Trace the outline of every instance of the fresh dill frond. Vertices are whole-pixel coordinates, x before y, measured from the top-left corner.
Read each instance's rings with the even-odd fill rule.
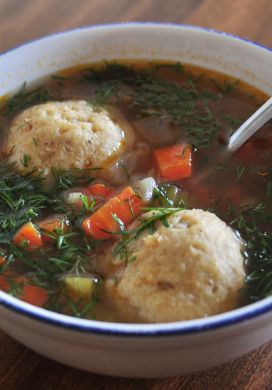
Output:
[[[31,157],[27,154],[24,154],[22,159],[20,160],[22,165],[24,168],[28,168]]]
[[[221,213],[216,209],[216,214],[228,221],[229,225],[234,229],[238,231],[245,243],[245,247],[244,251],[246,270],[247,275],[245,280],[246,284],[245,293],[252,302],[266,297],[272,294],[272,235],[271,231],[272,221],[272,212],[269,204],[259,203],[253,205],[244,207],[232,205],[226,213]]]
[[[158,200],[160,206],[169,207],[175,207],[179,208],[182,207],[186,207],[186,193],[179,188],[175,185],[171,184],[158,184],[154,189],[154,201]]]
[[[220,84],[213,79],[209,79],[212,83],[218,90],[222,95],[225,95],[230,93],[236,89],[240,82],[238,79],[237,79],[233,81],[226,80],[226,79],[222,82]]]
[[[238,180],[240,180],[245,173],[247,169],[245,166],[237,166],[236,168],[236,172]]]
[[[138,223],[136,227],[130,230],[122,230],[115,234],[122,236],[114,247],[112,254],[116,257],[125,262],[126,264],[131,261],[135,261],[135,253],[128,248],[128,244],[129,244],[138,239],[141,234],[145,231],[147,231],[152,234],[155,230],[155,225],[159,220],[164,226],[168,227],[167,218],[176,213],[180,211],[184,210],[184,208],[174,208],[154,207],[150,207],[143,210],[152,212],[148,216],[140,217],[138,219]]]
[[[27,87],[25,82],[19,91],[14,95],[8,98],[5,107],[3,114],[4,115],[9,118],[18,112],[23,110],[34,105],[44,103],[50,100],[54,100],[54,95],[44,86],[37,88],[32,91],[28,91]]]
[[[73,187],[78,185],[87,184],[91,183],[94,179],[93,174],[100,168],[80,169],[76,169],[78,168],[63,170],[59,170],[52,168],[51,171],[54,177],[55,181],[53,191],[67,190]]]
[[[96,200],[93,198],[90,200],[88,196],[83,194],[79,196],[82,201],[84,209],[87,212],[93,212],[96,204]]]
[[[267,184],[266,195],[269,199],[272,199],[272,182],[268,182]]]
[[[242,123],[243,121],[240,119],[234,117],[227,114],[225,114],[224,113],[223,118],[231,128],[233,130],[237,129]]]
[[[220,98],[217,92],[203,91],[197,86],[201,79],[202,75],[194,76],[188,72],[186,85],[181,85],[177,83],[171,82],[159,77],[158,72],[162,67],[167,67],[183,75],[186,73],[181,64],[165,64],[148,69],[137,70],[132,67],[116,63],[105,63],[104,67],[87,69],[82,72],[82,80],[94,84],[96,88],[96,102],[103,105],[111,103],[118,98],[119,101],[123,101],[131,109],[137,109],[140,116],[157,116],[162,120],[169,121],[183,128],[186,134],[188,141],[199,148],[203,148],[209,145],[222,125],[216,121],[211,112],[208,105],[208,101]]]
[[[47,309],[66,314],[71,315],[78,318],[89,318],[94,319],[96,318],[94,308],[99,303],[99,299],[96,294],[87,302],[81,298],[77,299],[73,298],[68,294],[66,293],[48,303]],[[62,304],[64,300],[65,304]]]
[[[29,172],[22,176],[13,172],[13,165],[8,163],[4,159],[0,163],[0,228],[2,232],[7,232],[14,231],[27,221],[37,218],[41,209],[43,209],[48,206],[48,195],[42,190],[43,182],[43,178],[34,171]]]

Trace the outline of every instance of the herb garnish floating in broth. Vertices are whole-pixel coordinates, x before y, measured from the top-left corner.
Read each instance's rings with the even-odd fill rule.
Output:
[[[47,309],[82,318],[124,322],[164,322],[204,317],[233,309],[272,294],[272,237],[271,233],[272,161],[272,127],[270,122],[228,160],[218,158],[224,149],[224,140],[267,98],[264,94],[241,82],[211,71],[176,63],[119,62],[92,65],[66,70],[50,77],[44,85],[32,90],[25,83],[17,94],[2,100],[0,112],[1,139],[0,186],[0,289],[24,301]]]

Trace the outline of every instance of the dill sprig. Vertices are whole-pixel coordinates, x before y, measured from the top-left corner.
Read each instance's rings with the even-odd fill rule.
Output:
[[[176,186],[172,184],[158,184],[154,189],[153,198],[155,198],[153,200],[156,204],[156,200],[158,200],[159,205],[165,207],[170,207],[175,208],[186,207],[186,193]]]
[[[251,234],[247,242],[246,261],[246,265],[249,272],[246,278],[246,282],[250,291],[250,298],[254,301],[272,295],[272,235],[271,231],[264,231],[260,232],[256,230],[251,233]],[[272,222],[272,219],[269,221]]]
[[[83,299],[74,300],[68,295],[66,296],[67,304],[68,304],[70,309],[71,309],[71,313],[74,317],[81,318],[92,317],[90,318],[95,319],[95,315],[94,310],[95,307],[99,301],[98,297],[95,294],[87,304]]]
[[[96,319],[95,310],[96,305],[99,303],[99,293],[95,292],[91,298],[87,303],[83,298],[76,299],[70,296],[67,292],[60,290],[59,293],[51,296],[49,301],[46,306],[47,309],[53,311],[64,314],[73,316],[79,318],[87,318]]]
[[[77,274],[80,273],[85,273],[90,261],[90,256],[94,247],[98,243],[93,243],[86,238],[82,236],[82,231],[74,226],[72,231],[66,233],[61,229],[57,229],[52,233],[45,233],[50,239],[50,243],[45,247],[36,250],[28,251],[27,248],[15,246],[10,239],[11,238],[0,234],[0,246],[4,253],[8,253],[7,261],[0,268],[0,273],[5,272],[9,267],[13,265],[14,261],[19,260],[21,265],[25,266],[29,276],[39,284],[49,289],[56,283],[62,274],[68,272]]]
[[[11,117],[18,112],[23,110],[34,105],[44,103],[50,100],[54,100],[55,96],[44,86],[37,88],[32,91],[29,91],[26,86],[26,83],[24,83],[19,91],[14,95],[8,98],[4,110],[2,114],[10,118]]]
[[[272,221],[272,212],[268,203],[259,203],[252,206],[241,207],[230,204],[229,209],[226,213],[220,215],[220,211],[216,214],[229,222],[230,226],[238,231],[245,243],[245,248],[244,252],[246,271],[247,275],[245,280],[246,284],[245,292],[251,301],[255,301],[266,297],[272,294],[272,235],[271,231]]]
[[[41,209],[47,207],[48,203],[48,195],[42,190],[43,178],[34,170],[27,173],[22,176],[13,172],[13,164],[9,164],[5,159],[0,162],[0,231],[5,232],[14,231],[27,221],[37,218]]]
[[[100,168],[80,169],[76,169],[78,168],[63,170],[58,170],[53,168],[51,171],[54,177],[55,181],[53,191],[56,192],[62,190],[67,190],[73,187],[78,185],[87,184],[91,183],[94,179],[93,174]]]
[[[72,232],[66,233],[61,229],[57,229],[52,233],[46,233],[51,240],[48,246],[37,251],[28,251],[22,247],[16,247],[11,241],[0,236],[0,246],[4,253],[8,255],[4,264],[0,266],[0,274],[5,273],[7,269],[13,265],[15,261],[20,262],[20,267],[25,266],[25,271],[24,276],[26,276],[28,284],[35,284],[46,289],[49,295],[49,299],[46,308],[60,312],[66,312],[68,308],[68,314],[78,317],[95,317],[94,308],[99,300],[99,289],[96,290],[90,301],[86,301],[79,299],[73,299],[63,292],[60,280],[63,275],[67,273],[77,275],[87,273],[90,266],[90,258],[92,250],[95,244],[82,237],[81,230],[74,228]],[[8,280],[10,287],[7,292],[14,296],[20,296],[23,283],[15,281],[14,277],[9,277]]]
[[[76,218],[74,218],[75,222],[75,226],[71,226],[71,231],[65,233],[63,229],[56,229],[53,234],[42,232],[50,237],[50,244],[37,251],[28,251],[27,248],[15,246],[12,242],[12,237],[17,230],[25,223],[31,220],[35,222],[38,217],[42,217],[43,209],[49,209],[53,212],[60,209],[62,186],[58,186],[56,191],[50,194],[43,191],[43,178],[34,170],[27,173],[21,176],[13,171],[14,165],[2,160],[0,164],[0,254],[6,257],[6,262],[0,267],[0,271],[3,272],[9,268],[17,260],[41,283],[52,283],[60,273],[76,270],[83,272],[85,264],[88,264],[90,253],[95,245],[99,244],[94,240],[89,242],[86,237],[82,237],[82,232],[80,228],[76,226]],[[87,177],[85,172],[76,171],[76,177],[68,179],[71,185],[83,177],[87,182],[91,178]],[[85,204],[89,212],[93,209],[94,203]],[[71,170],[68,175],[72,175]]]
[[[138,223],[136,227],[130,230],[121,230],[113,234],[119,234],[121,237],[115,246],[112,253],[113,255],[126,263],[133,261],[135,258],[134,252],[129,249],[128,245],[139,238],[139,237],[145,230],[152,234],[155,230],[155,225],[159,220],[164,226],[169,227],[168,223],[167,218],[176,213],[180,211],[184,210],[184,208],[171,208],[153,207],[145,208],[144,211],[152,213],[143,217],[138,218]]]
[[[202,91],[198,86],[201,76],[194,76],[188,72],[186,84],[183,85],[165,80],[157,74],[158,67],[154,67],[150,69],[137,70],[132,67],[116,63],[106,63],[104,67],[95,69],[93,68],[83,71],[82,80],[90,82],[96,85],[96,104],[107,104],[118,99],[125,103],[129,102],[129,108],[137,108],[139,116],[157,116],[163,120],[172,122],[181,126],[184,131],[189,142],[200,148],[208,146],[213,140],[217,132],[222,126],[214,117],[208,106],[208,101],[222,97],[220,93],[215,93],[207,91]],[[179,64],[169,65],[165,64],[164,67],[168,67],[177,72],[182,74],[186,72]]]
[[[230,82],[229,80],[225,80],[221,83],[220,84],[213,79],[210,79],[211,83],[215,86],[222,95],[225,95],[230,93],[238,86],[240,82],[239,80],[235,80],[234,82]]]
[[[238,165],[236,167],[236,172],[238,180],[240,180],[245,173],[246,173],[247,169],[247,167]]]

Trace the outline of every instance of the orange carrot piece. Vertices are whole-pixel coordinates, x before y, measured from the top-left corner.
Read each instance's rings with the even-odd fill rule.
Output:
[[[88,194],[96,197],[106,198],[112,194],[113,193],[113,189],[109,187],[104,184],[100,183],[95,183],[97,184],[92,184],[88,186]]]
[[[125,200],[125,201],[135,196],[139,198],[136,194],[134,190],[133,190],[131,186],[129,186],[124,189],[118,194],[115,196],[120,200]]]
[[[29,223],[24,224],[15,234],[13,238],[13,243],[18,246],[26,245],[26,249],[37,249],[42,247],[43,243],[41,235],[37,228],[36,228],[32,222],[27,222]]]
[[[3,275],[0,275],[0,290],[5,291],[3,292],[7,292],[10,287],[10,285],[7,278]]]
[[[57,229],[61,229],[65,234],[68,230],[68,225],[69,227],[68,219],[67,221],[64,217],[56,216],[50,216],[38,222],[37,223],[38,227],[44,232],[53,234],[55,233]],[[45,243],[52,240],[52,238],[42,232],[41,235],[42,235],[42,239]]]
[[[45,289],[39,286],[28,284],[23,286],[22,291],[22,295],[18,297],[18,298],[26,302],[36,306],[42,307],[47,302],[48,298],[48,294]]]
[[[64,217],[51,216],[49,217],[44,219],[38,222],[37,225],[43,230],[50,233],[55,233],[53,232],[57,229],[62,229],[65,231],[67,231],[68,226],[67,222]]]
[[[86,234],[91,236],[97,239],[107,239],[111,237],[110,232],[114,233],[119,231],[120,227],[118,223],[114,218],[113,215],[116,215],[122,222],[126,226],[133,221],[136,216],[140,214],[143,202],[130,186],[124,189],[121,193],[112,198],[107,202],[93,214],[85,219],[83,222],[82,227]]]
[[[1,256],[0,257],[0,265],[2,265],[6,262],[5,257]]]
[[[68,228],[68,219],[67,221],[64,217],[58,216],[50,216],[38,222],[37,223],[38,227],[44,232],[53,234],[55,233],[57,229],[62,229],[63,233],[67,232]],[[52,240],[52,238],[42,232],[42,239],[44,242],[48,242]]]
[[[28,284],[28,279],[24,277],[18,277],[14,278],[14,282],[20,283],[22,287],[22,291],[20,293],[17,297],[25,302],[41,307],[46,303],[48,299],[48,295],[47,291],[43,288],[42,287],[31,284],[32,283]],[[4,291],[5,292],[9,292],[10,287],[11,289],[11,284],[8,277],[3,275],[0,275],[0,290]],[[10,274],[9,277],[11,278]]]
[[[140,198],[134,191],[131,186],[127,186],[121,193],[116,196],[120,201],[120,212],[122,209],[122,213],[123,218],[121,218],[125,225],[128,225],[135,217],[141,213],[141,210],[143,206],[143,202]]]
[[[180,144],[158,149],[154,150],[154,155],[158,170],[161,177],[166,180],[178,180],[186,178],[191,176],[192,172],[192,155],[191,146],[184,144]]]

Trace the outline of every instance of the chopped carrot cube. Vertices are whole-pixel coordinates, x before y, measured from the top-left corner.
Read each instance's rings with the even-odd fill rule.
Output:
[[[48,295],[47,291],[43,288],[42,287],[30,284],[28,284],[23,286],[22,291],[22,295],[18,297],[20,299],[24,301],[33,305],[41,307],[45,304],[48,299]]]
[[[27,222],[29,223],[24,224],[15,234],[13,238],[13,243],[18,246],[24,246],[29,250],[33,249],[37,249],[43,247],[43,243],[41,235],[37,228],[36,228],[32,222]]]
[[[18,293],[18,298],[28,303],[33,304],[33,305],[43,307],[46,302],[48,299],[48,295],[47,291],[43,288],[32,284],[26,284],[29,283],[28,279],[24,277],[17,277],[13,279],[16,283],[20,283],[22,288],[19,294]],[[9,292],[11,285],[9,278],[11,278],[11,274],[8,278],[8,276],[0,275],[0,290],[1,290],[5,292]]]
[[[172,146],[158,149],[154,150],[154,155],[158,170],[160,175],[163,179],[172,181],[176,180],[180,180],[191,176],[192,172],[192,155],[191,146],[184,144],[179,144]]]

